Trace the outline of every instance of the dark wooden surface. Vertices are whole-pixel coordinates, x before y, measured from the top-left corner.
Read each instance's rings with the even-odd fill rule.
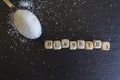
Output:
[[[36,0],[32,0],[34,6],[32,6],[29,10],[33,11],[38,17],[40,19],[43,29],[43,36],[36,40],[29,40],[16,33],[12,27],[9,22],[9,16],[8,16],[10,12],[9,8],[1,1],[0,2],[1,7],[0,8],[0,80],[120,80],[120,0],[65,0],[42,0],[40,1]],[[109,51],[103,51],[99,50],[87,51],[81,50],[71,51],[67,49],[63,49],[58,51],[49,50],[45,50],[44,47],[44,41],[48,39],[56,40],[57,39],[64,39],[62,38],[67,38],[71,40],[75,40],[79,39],[90,40],[97,39],[105,41],[110,41],[111,45],[111,50]],[[21,8],[23,7],[18,6],[20,0],[11,0],[17,7]]]

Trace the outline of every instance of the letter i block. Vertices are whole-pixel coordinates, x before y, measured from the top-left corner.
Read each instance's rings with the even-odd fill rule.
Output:
[[[46,49],[53,49],[53,41],[52,40],[48,40],[46,41],[45,42],[45,46],[44,44],[45,48]]]
[[[56,50],[60,50],[61,48],[61,42],[59,40],[55,40],[57,41],[54,41],[53,46],[55,51]]]

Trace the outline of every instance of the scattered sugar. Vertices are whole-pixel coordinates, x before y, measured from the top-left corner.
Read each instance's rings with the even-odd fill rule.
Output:
[[[96,35],[94,33],[93,38],[94,39],[96,39]]]
[[[117,37],[120,38],[120,36]]]
[[[44,61],[41,63],[45,64],[47,62]]]
[[[113,27],[111,27],[111,30],[113,30]]]
[[[27,43],[27,39],[25,38],[19,37],[21,36],[19,32],[13,27],[15,25],[11,24],[13,22],[9,21],[8,24],[9,22],[9,27],[10,27],[7,32],[10,36],[16,38],[14,39],[18,39],[18,40],[23,43]]]
[[[70,16],[73,14],[75,14],[79,17],[83,10],[82,9],[78,10],[75,11],[72,6],[71,8],[70,6],[73,5],[76,9],[82,5],[86,4],[87,2],[87,0],[73,0],[72,3],[68,1],[67,3],[65,0],[47,1],[49,0],[36,0],[38,1],[32,0],[19,0],[19,4],[14,4],[19,6],[17,7],[20,8],[24,8],[28,9],[36,14],[37,16],[45,27],[46,32],[48,33],[45,33],[49,36],[54,36],[55,34],[53,33],[57,32],[56,28],[60,29],[60,28],[62,29],[58,31],[64,32],[64,29],[67,28],[68,28],[68,31],[71,32],[76,35],[74,32],[74,28],[73,27],[69,27],[68,23],[67,23],[65,18],[63,17],[65,16],[61,16],[64,14],[69,17]],[[18,40],[17,42],[16,40],[16,44],[13,44],[11,43],[12,47],[13,48],[17,47],[19,44],[27,44],[31,45],[36,46],[34,43],[27,39],[21,36],[18,31],[15,30],[17,29],[13,29],[15,28],[11,26],[11,24],[8,26],[10,27],[8,31],[7,31],[8,33],[11,37],[11,42],[13,41],[14,41],[14,38]],[[75,25],[78,29],[82,31],[84,28],[84,26],[82,26],[78,25],[82,23],[87,26],[88,23],[87,18],[88,17],[84,18],[85,15],[82,16],[84,17],[76,18],[77,19],[73,18],[73,19],[76,23]],[[52,22],[56,23],[55,26],[54,30],[52,30],[50,26],[52,25],[48,22]],[[22,47],[30,51],[32,49],[29,47],[24,47],[24,45],[20,45]],[[90,32],[89,27],[86,27],[86,31],[87,33]],[[93,13],[93,16],[96,17],[98,16],[97,13]],[[67,33],[63,33],[65,34],[63,35],[67,37],[68,35]],[[104,32],[104,29],[100,29],[100,31]],[[62,27],[56,26],[58,25],[62,25]],[[59,10],[60,10],[62,9],[62,12],[59,12]],[[69,36],[72,38],[72,36],[75,36],[73,35]],[[93,35],[94,38],[97,36]],[[102,6],[101,9],[104,9]],[[111,28],[111,30],[113,29],[115,28]],[[65,9],[63,9],[64,6]],[[110,20],[109,17],[108,20]],[[78,22],[78,23],[76,22],[77,20]],[[120,38],[119,36],[118,38]],[[67,8],[69,9],[66,9]]]

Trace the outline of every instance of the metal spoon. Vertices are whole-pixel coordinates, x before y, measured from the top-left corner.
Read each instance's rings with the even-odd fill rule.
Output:
[[[24,10],[18,9],[8,0],[3,0],[3,1],[12,11],[12,16],[13,22],[15,26],[15,27],[20,33],[21,34],[25,37],[31,39],[36,39],[40,37],[42,33],[42,30],[41,25],[37,17],[31,12],[27,10]]]

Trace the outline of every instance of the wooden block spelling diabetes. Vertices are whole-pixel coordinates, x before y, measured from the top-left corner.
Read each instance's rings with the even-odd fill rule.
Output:
[[[102,50],[106,50],[106,51],[110,50],[110,43],[108,42],[102,42]]]
[[[93,44],[95,49],[101,49],[102,45],[102,41],[100,40],[93,40]]]
[[[85,45],[85,49],[88,50],[93,50],[93,42],[91,41],[86,41]]]
[[[53,42],[53,46],[54,50],[60,50],[61,48],[61,42],[58,40],[57,40]]]
[[[70,50],[76,50],[77,49],[77,45],[76,41],[70,41]]]
[[[85,47],[85,41],[83,40],[77,40],[77,49],[84,49]]]
[[[54,41],[50,40],[46,40],[44,45],[45,47],[45,49],[62,50],[60,49],[64,48],[69,48],[70,50],[83,49],[88,50],[99,49],[107,51],[110,50],[110,43],[109,42],[105,42],[100,40],[86,41],[82,40],[73,41],[69,41],[69,39],[63,39],[61,40],[56,40]]]
[[[69,48],[69,39],[63,39],[62,38],[61,43],[62,48]]]
[[[46,49],[53,49],[53,41],[52,40],[48,40],[46,41],[45,42],[45,46],[44,44],[45,48]]]

